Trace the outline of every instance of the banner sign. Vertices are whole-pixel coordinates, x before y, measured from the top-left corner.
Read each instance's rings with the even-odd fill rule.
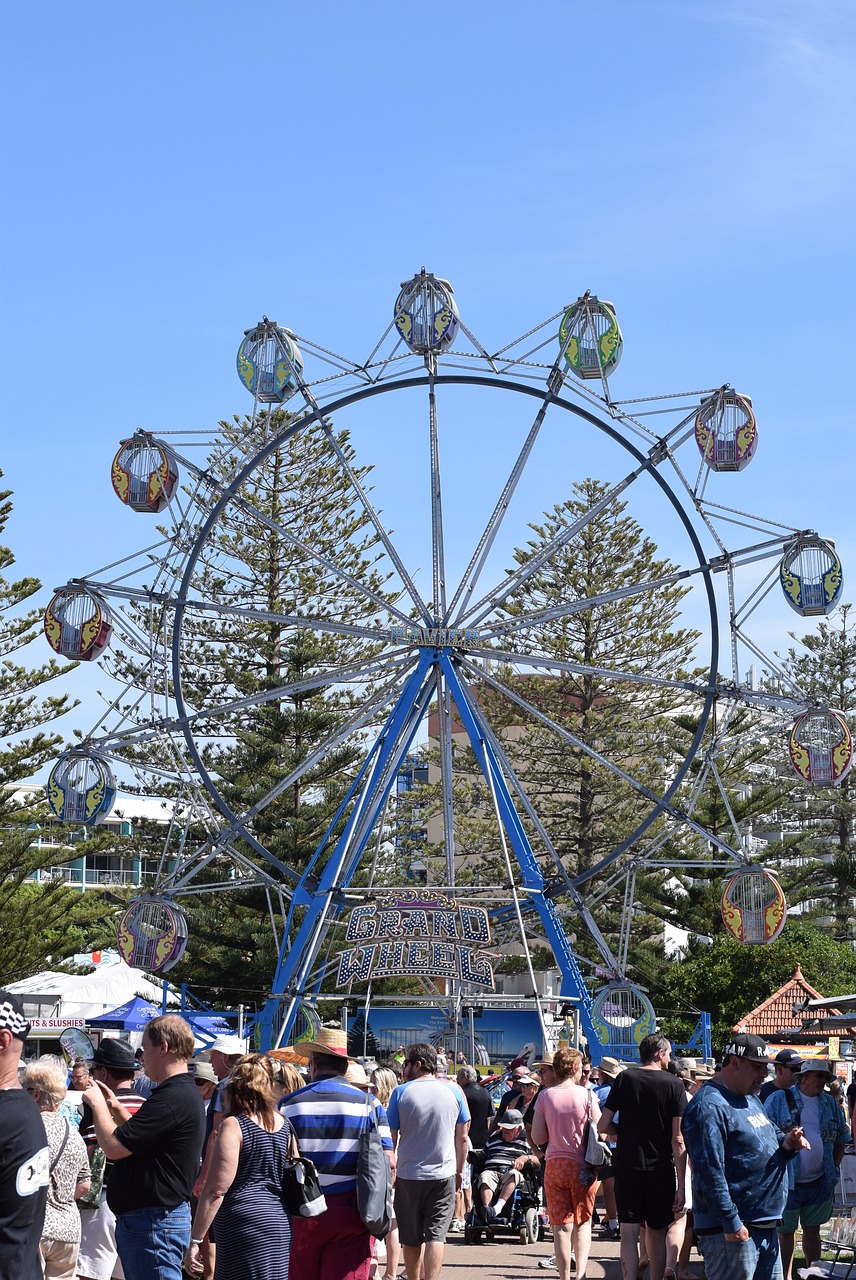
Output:
[[[64,1018],[60,1017],[50,1018],[37,1017],[29,1019],[31,1030],[54,1030],[59,1031],[68,1028],[81,1028],[85,1027],[85,1019],[81,1017],[77,1018]]]
[[[445,894],[416,889],[393,895],[380,896],[376,901],[353,909],[347,927],[346,942],[360,944],[340,953],[337,986],[342,987],[354,980],[364,982],[376,977],[415,976],[455,979],[492,990],[494,986],[493,970],[488,957],[481,949],[490,942],[488,915],[484,908],[459,903]]]

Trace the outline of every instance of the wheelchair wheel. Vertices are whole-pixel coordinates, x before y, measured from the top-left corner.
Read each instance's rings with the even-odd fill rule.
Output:
[[[538,1242],[541,1234],[541,1225],[537,1209],[533,1207],[526,1209],[525,1220],[525,1225],[521,1229],[521,1242],[529,1244]]]

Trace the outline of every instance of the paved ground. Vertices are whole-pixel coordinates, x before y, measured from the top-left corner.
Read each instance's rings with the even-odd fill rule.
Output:
[[[537,1265],[540,1259],[552,1256],[552,1244],[550,1240],[533,1245],[523,1245],[507,1236],[488,1244],[474,1245],[464,1244],[463,1237],[451,1236],[447,1238],[446,1259],[440,1280],[546,1280],[551,1276],[556,1277],[556,1271],[542,1269]],[[594,1239],[588,1270],[588,1280],[621,1280],[621,1270],[619,1258],[619,1244]],[[698,1254],[694,1250],[690,1262],[692,1270],[697,1276],[703,1276],[703,1268]],[[403,1267],[398,1272],[403,1276]]]

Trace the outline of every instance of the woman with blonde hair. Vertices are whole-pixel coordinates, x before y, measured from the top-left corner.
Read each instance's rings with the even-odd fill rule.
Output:
[[[378,1102],[386,1109],[392,1092],[399,1083],[396,1071],[386,1067],[377,1067],[371,1072],[369,1089]],[[386,1254],[386,1260],[382,1280],[396,1280],[400,1254],[399,1234],[394,1214],[390,1205],[392,1226],[384,1241]],[[391,1170],[391,1182],[394,1191],[395,1170],[393,1162]]]
[[[291,1233],[290,1222],[282,1201],[281,1180],[294,1134],[288,1121],[276,1110],[277,1088],[274,1082],[274,1061],[264,1055],[254,1054],[241,1058],[233,1068],[225,1093],[225,1117],[215,1136],[213,1154],[194,1217],[184,1268],[194,1275],[203,1269],[198,1249],[216,1216],[216,1243],[215,1280],[288,1280]]]
[[[40,1247],[44,1275],[52,1280],[74,1280],[81,1236],[81,1222],[76,1200],[88,1192],[90,1185],[90,1170],[85,1145],[81,1137],[60,1112],[66,1093],[65,1070],[52,1062],[41,1063],[37,1060],[25,1068],[22,1079],[23,1086],[39,1107],[47,1136],[50,1155],[50,1170],[46,1212]]]
[[[304,1086],[306,1082],[295,1065],[291,1063],[271,1058],[272,1076],[274,1091],[277,1101],[287,1098],[294,1092]]]
[[[585,1280],[591,1243],[591,1222],[597,1188],[596,1175],[585,1162],[584,1143],[587,1120],[596,1126],[600,1116],[600,1106],[594,1094],[580,1084],[583,1059],[578,1049],[561,1048],[555,1052],[552,1065],[557,1081],[556,1085],[539,1093],[535,1103],[532,1130],[532,1141],[542,1148],[546,1144],[544,1191],[554,1239],[554,1249],[560,1280],[570,1280],[571,1246],[576,1263],[576,1280]]]

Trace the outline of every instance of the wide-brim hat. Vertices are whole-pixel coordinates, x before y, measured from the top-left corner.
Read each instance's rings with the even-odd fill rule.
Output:
[[[693,1074],[693,1079],[697,1081],[712,1079],[715,1074],[714,1068],[707,1064],[703,1063],[697,1066]]]
[[[344,1079],[350,1084],[356,1087],[364,1090],[368,1089],[369,1082],[367,1074],[364,1068],[359,1062],[350,1060]]]
[[[627,1069],[623,1063],[611,1056],[604,1056],[596,1068],[600,1075],[605,1075],[610,1078],[614,1078]]]
[[[348,1053],[347,1034],[344,1030],[337,1028],[322,1028],[318,1031],[316,1040],[298,1042],[298,1046],[301,1052],[322,1054],[339,1057],[350,1060],[355,1060]]]
[[[210,1062],[202,1061],[190,1062],[189,1070],[195,1079],[215,1084],[219,1083],[218,1078]]]
[[[554,1053],[549,1051],[544,1054],[542,1058],[536,1061],[532,1065],[533,1070],[547,1067],[553,1067]]]
[[[827,1060],[819,1059],[807,1059],[802,1064],[798,1071],[794,1071],[796,1075],[801,1076],[811,1073],[816,1073],[824,1075],[827,1079],[831,1080],[834,1074]]]

